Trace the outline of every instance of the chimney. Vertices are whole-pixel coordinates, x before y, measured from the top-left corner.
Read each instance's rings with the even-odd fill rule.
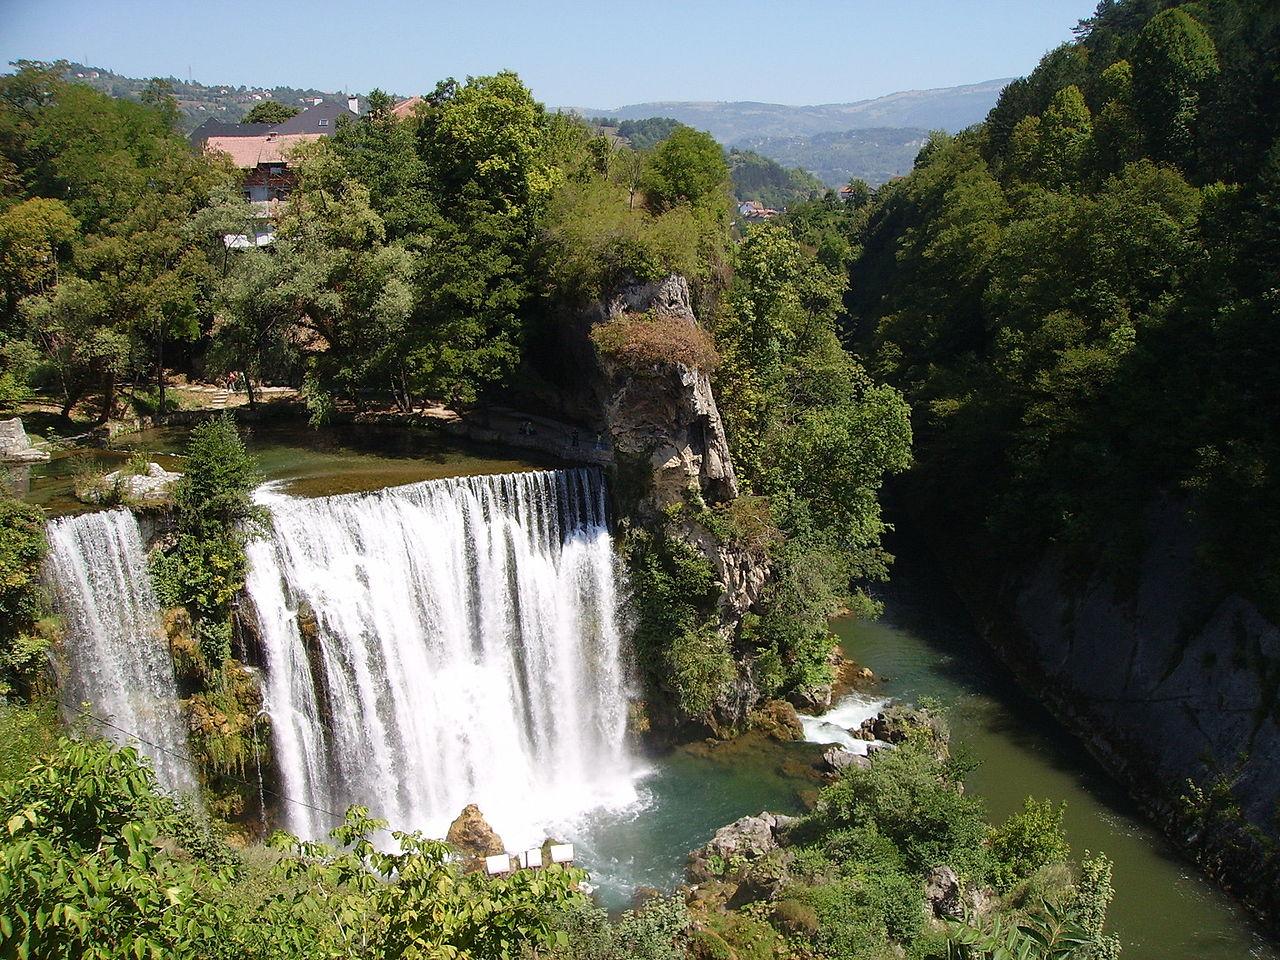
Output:
[[[350,95],[347,102],[349,111],[353,114],[358,115],[359,113],[359,101],[357,95]]]

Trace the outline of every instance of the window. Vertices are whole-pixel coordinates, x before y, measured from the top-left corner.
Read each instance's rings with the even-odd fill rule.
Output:
[[[329,124],[329,119],[318,119],[318,126],[323,127]]]

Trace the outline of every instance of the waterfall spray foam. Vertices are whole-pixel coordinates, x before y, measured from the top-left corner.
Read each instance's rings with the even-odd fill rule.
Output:
[[[272,514],[272,534],[251,544],[248,589],[259,621],[276,758],[286,793],[332,811],[360,802],[398,828],[422,829],[439,836],[465,804],[475,802],[509,845],[539,842],[548,827],[597,808],[634,801],[633,771],[625,748],[626,676],[622,663],[616,560],[606,518],[605,490],[599,472],[581,469],[433,480],[369,493],[307,499],[285,496],[269,486],[257,495]],[[319,837],[331,825],[324,813],[289,804],[288,828],[304,836]]]
[[[129,510],[117,509],[52,520],[47,527],[48,550],[43,573],[66,625],[65,654],[67,672],[61,693],[68,719],[74,718],[76,704],[88,703],[90,712],[120,728],[103,727],[100,733],[118,742],[131,744],[151,760],[160,783],[168,789],[192,792],[197,783],[188,763],[189,749],[170,657],[161,627],[161,613],[151,586],[144,543],[136,518]]]

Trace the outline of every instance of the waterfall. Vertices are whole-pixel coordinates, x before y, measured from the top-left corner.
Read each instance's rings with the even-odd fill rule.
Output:
[[[272,514],[272,533],[249,545],[248,592],[256,611],[266,668],[266,704],[271,716],[275,757],[287,795],[333,812],[359,802],[397,829],[421,829],[438,837],[466,804],[475,802],[511,847],[541,841],[547,829],[594,809],[634,800],[633,775],[625,749],[626,675],[622,666],[618,592],[603,480],[595,470],[575,469],[429,481],[367,493],[308,499],[286,496],[268,484],[257,496]],[[286,804],[287,827],[305,837],[322,837],[334,818],[299,804]]]
[[[171,790],[194,791],[197,782],[185,759],[189,750],[169,652],[161,628],[161,613],[151,587],[144,542],[134,515],[129,510],[117,509],[52,520],[47,527],[48,550],[43,573],[66,627],[65,646],[67,671],[61,694],[69,720],[76,716],[75,705],[87,702],[91,713],[121,729],[103,726],[100,733],[118,742],[129,743],[150,758],[160,783]]]

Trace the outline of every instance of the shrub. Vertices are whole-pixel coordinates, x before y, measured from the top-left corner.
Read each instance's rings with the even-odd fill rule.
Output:
[[[1018,881],[1028,878],[1042,867],[1050,864],[1066,862],[1070,855],[1070,849],[1063,828],[1065,805],[1055,807],[1050,800],[1038,801],[1028,796],[1021,812],[1012,815],[991,833],[990,844],[994,860],[993,880],[998,890],[1007,891]]]
[[[21,502],[6,492],[0,492],[0,694],[5,693],[13,683],[26,688],[33,678],[32,641],[36,622],[44,611],[46,601],[40,580],[40,568],[46,549],[43,512],[37,507]]]
[[[938,864],[949,864],[968,882],[985,882],[991,870],[990,854],[986,846],[988,831],[981,800],[959,793],[957,785],[948,778],[946,764],[918,745],[908,742],[891,752],[881,755],[868,769],[854,768],[820,796],[813,818],[826,827],[873,825],[900,850],[907,870],[918,875]]]
[[[708,333],[691,321],[677,317],[629,314],[596,326],[591,330],[591,338],[601,352],[612,361],[630,369],[640,369],[651,366],[679,364],[706,372],[712,372],[719,364],[719,356]]]
[[[777,902],[774,907],[774,919],[781,930],[788,935],[809,939],[818,933],[819,923],[816,910],[809,904],[793,899],[784,899]]]

